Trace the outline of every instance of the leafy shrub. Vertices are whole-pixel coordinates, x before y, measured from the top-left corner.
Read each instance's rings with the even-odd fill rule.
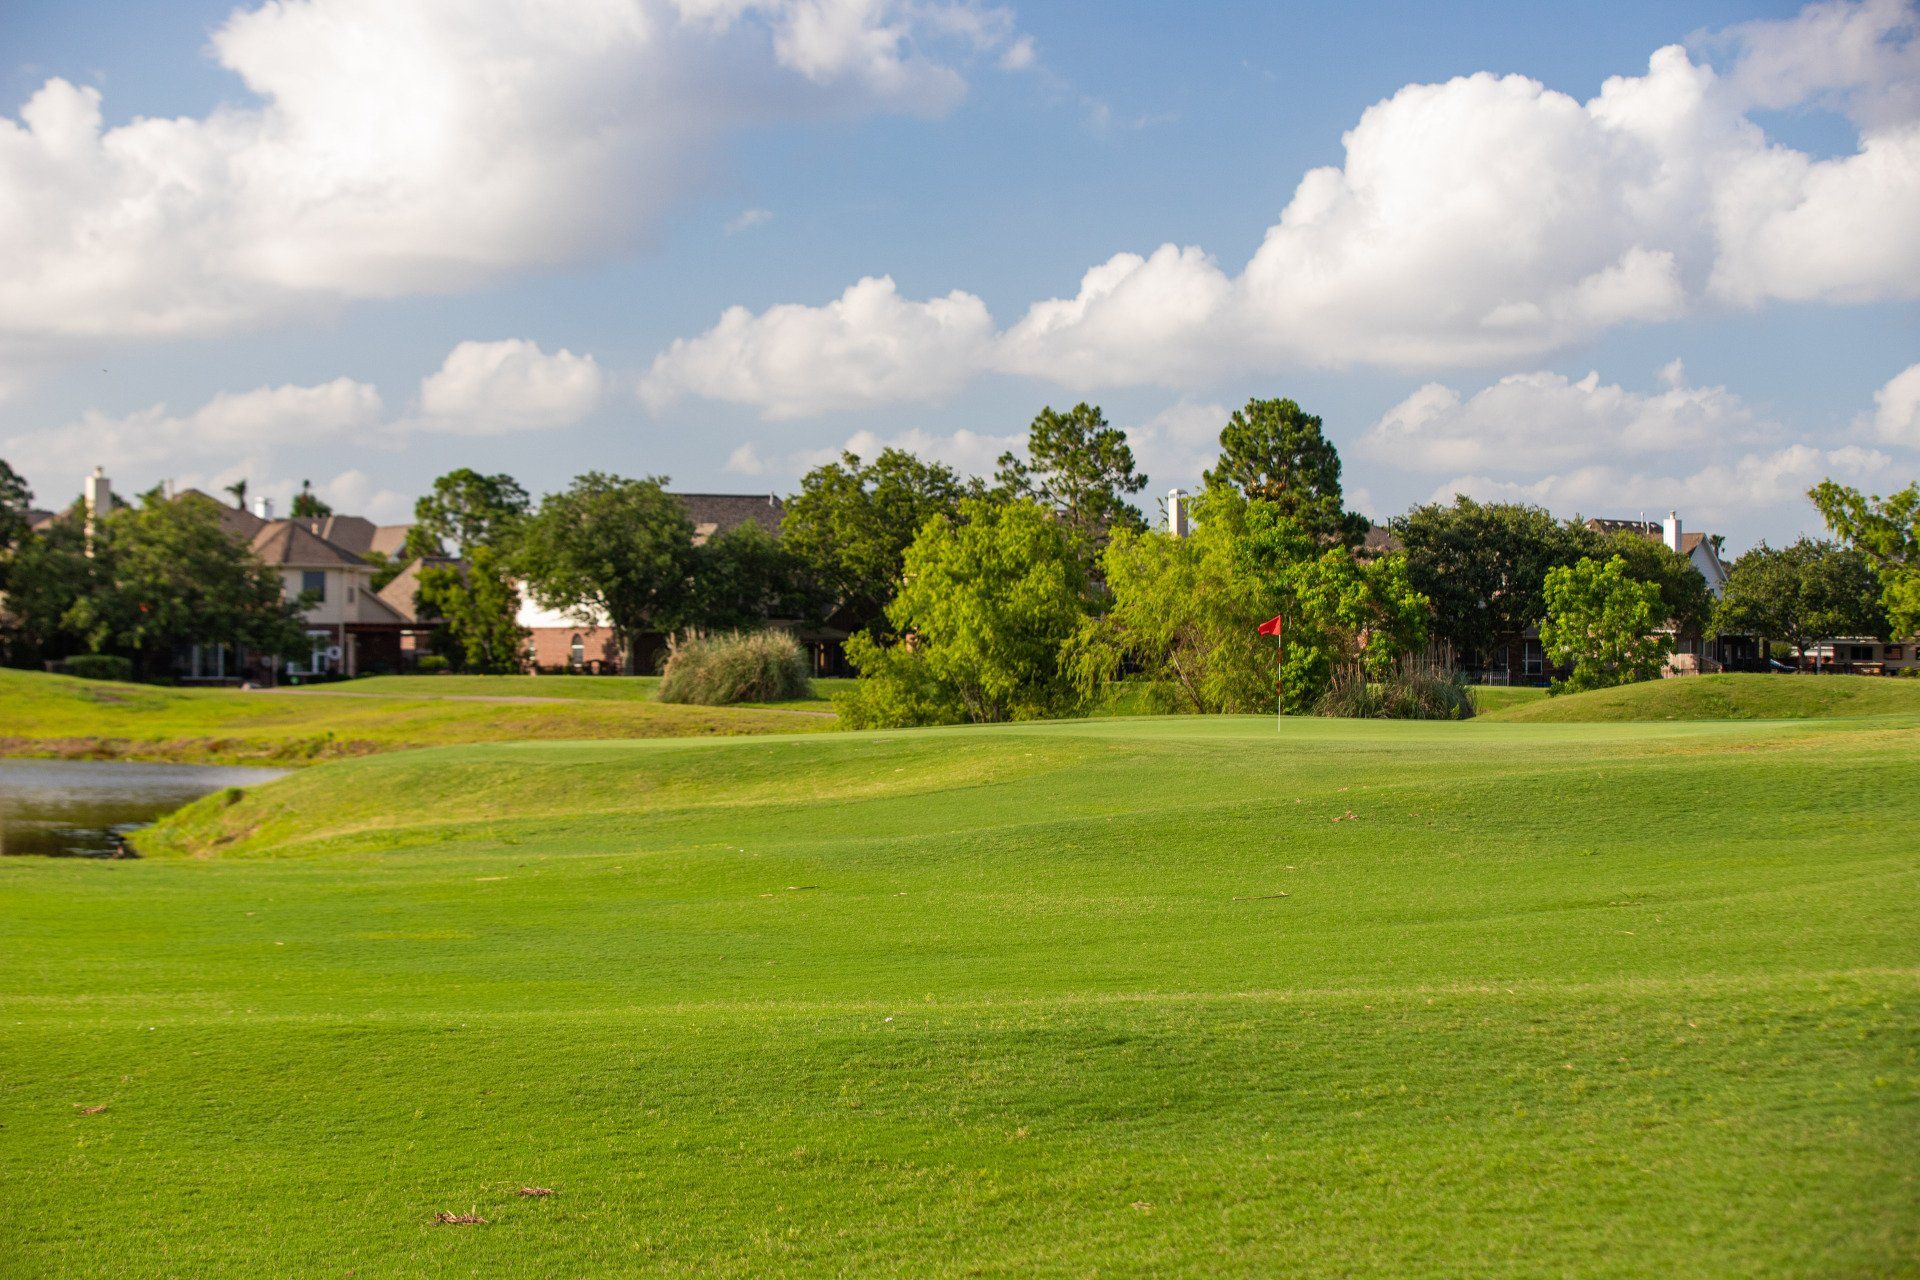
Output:
[[[672,641],[658,693],[659,701],[708,705],[795,700],[812,696],[806,653],[792,634],[774,629],[750,633],[736,632],[713,636],[696,635]]]
[[[1330,686],[1315,706],[1316,715],[1343,718],[1437,720],[1459,720],[1475,715],[1471,692],[1459,673],[1437,663],[1407,657],[1381,676],[1370,681],[1359,668],[1349,667],[1335,673]]]
[[[84,654],[68,658],[62,665],[63,671],[70,676],[93,680],[130,681],[133,677],[133,668],[130,660],[120,656],[104,654]]]
[[[450,667],[449,658],[438,654],[427,654],[419,657],[416,666],[417,672],[421,674],[439,674],[447,672]]]
[[[1573,668],[1569,677],[1552,685],[1553,692],[1579,692],[1656,679],[1671,647],[1671,638],[1658,630],[1667,615],[1658,585],[1631,578],[1625,558],[1615,555],[1603,562],[1590,558],[1548,571],[1544,591],[1548,611],[1539,631],[1548,658],[1556,664]]]
[[[961,501],[958,519],[930,518],[906,553],[903,585],[885,615],[899,643],[886,644],[860,633],[845,646],[848,659],[863,677],[855,693],[836,703],[847,726],[861,728],[966,722],[985,723],[1036,719],[1075,713],[1086,701],[1067,672],[1064,649],[1083,621],[1089,598],[1087,575],[1070,534],[1054,515],[1028,499],[1000,502],[982,498]]]

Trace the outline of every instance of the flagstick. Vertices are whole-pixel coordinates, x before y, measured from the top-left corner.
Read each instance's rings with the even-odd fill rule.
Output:
[[[1276,732],[1283,732],[1284,660],[1284,640],[1283,633],[1276,633]]]

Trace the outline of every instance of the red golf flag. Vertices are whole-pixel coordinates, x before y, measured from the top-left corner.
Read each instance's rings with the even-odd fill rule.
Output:
[[[1282,629],[1283,620],[1280,615],[1275,617],[1257,627],[1257,634],[1264,636],[1280,636]]]

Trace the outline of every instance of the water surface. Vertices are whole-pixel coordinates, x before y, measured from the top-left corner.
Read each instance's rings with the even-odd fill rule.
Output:
[[[126,856],[121,838],[200,797],[228,787],[248,787],[284,776],[284,770],[233,767],[102,761],[0,760],[0,855],[99,857]]]

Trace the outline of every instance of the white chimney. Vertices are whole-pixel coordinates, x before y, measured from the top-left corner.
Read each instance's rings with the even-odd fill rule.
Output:
[[[257,497],[253,503],[253,515],[263,520],[273,520],[273,503],[270,497]]]
[[[1189,494],[1183,489],[1176,487],[1168,493],[1166,503],[1167,531],[1173,538],[1186,538],[1191,533],[1190,520]]]
[[[100,466],[96,466],[84,482],[85,523],[84,530],[88,555],[91,555],[96,520],[103,516],[111,514],[113,498],[111,483]]]
[[[1682,525],[1676,511],[1671,511],[1662,523],[1662,531],[1663,541],[1667,547],[1676,553],[1681,552]]]

